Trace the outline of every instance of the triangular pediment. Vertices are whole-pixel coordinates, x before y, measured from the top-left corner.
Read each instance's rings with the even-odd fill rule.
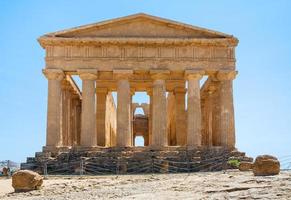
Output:
[[[70,38],[95,38],[93,37],[104,38],[108,37],[110,38],[119,37],[152,38],[209,38],[207,39],[216,38],[228,38],[233,36],[222,33],[186,24],[141,13],[137,14],[105,21],[93,24],[78,27],[44,35],[47,37]]]

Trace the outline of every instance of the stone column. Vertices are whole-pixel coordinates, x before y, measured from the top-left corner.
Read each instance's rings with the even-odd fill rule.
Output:
[[[50,149],[51,148],[57,147],[61,145],[61,125],[60,121],[61,99],[61,81],[64,79],[65,75],[62,70],[54,69],[44,69],[43,72],[46,77],[48,80],[48,94],[47,115],[47,127],[46,144],[46,148]]]
[[[76,145],[78,145],[78,147],[81,143],[81,121],[82,105],[82,101],[79,99],[78,103],[77,101],[76,110],[76,136],[77,134],[76,141]]]
[[[233,95],[233,90],[232,81],[235,77],[237,73],[236,71],[219,71],[216,77],[219,82],[220,80],[220,85],[218,89],[218,96],[219,114],[219,118],[218,135],[220,136],[221,140],[221,145],[225,147],[232,148],[230,149],[235,148],[235,133],[234,116]]]
[[[106,88],[97,88],[96,91],[97,102],[96,103],[96,120],[97,138],[97,145],[100,146],[106,146],[106,102],[108,91],[108,89]]]
[[[207,93],[205,98],[204,115],[204,122],[205,128],[204,126],[205,141],[205,145],[209,146],[213,146],[213,111],[214,105],[213,98],[213,94],[215,90],[215,87],[209,86],[208,90],[205,92]]]
[[[175,117],[176,131],[176,141],[178,146],[185,146],[186,144],[187,137],[186,124],[186,120],[185,101],[185,92],[186,92],[185,88],[176,88],[174,89],[175,101],[175,105],[176,113]]]
[[[131,139],[132,143],[131,141],[131,146],[135,146],[135,138],[133,134],[133,125],[134,115],[133,106],[132,99],[135,93],[135,89],[133,88],[131,88],[130,91],[130,123]]]
[[[203,73],[202,71],[186,70],[186,75],[188,82],[188,89],[187,110],[187,146],[192,146],[196,147],[201,146],[201,136],[202,138],[201,131],[202,122],[201,117],[201,109],[200,90],[200,86],[199,82],[202,77]]]
[[[153,80],[154,78],[153,85],[153,102],[152,108],[153,112],[152,117],[152,146],[160,147],[167,146],[168,139],[167,138],[167,114],[166,95],[165,80],[167,77],[168,71],[162,72],[165,70],[158,70],[158,72],[155,72],[154,70],[150,72],[152,75]]]
[[[61,116],[62,126],[61,130],[62,136],[62,146],[71,146],[71,134],[72,130],[71,123],[71,114],[72,110],[71,106],[72,100],[72,87],[68,81],[66,80],[64,80],[62,86],[62,103],[61,108],[62,106],[61,113],[62,113]]]
[[[116,145],[119,147],[125,147],[132,146],[132,142],[131,121],[131,101],[130,86],[128,78],[133,73],[132,70],[114,70],[113,73],[115,77],[118,81],[117,82],[117,141]]]
[[[147,90],[147,94],[149,97],[149,106],[148,121],[148,145],[151,145],[152,143],[152,115],[153,111],[152,106],[153,103],[152,90],[150,89]]]
[[[82,80],[82,104],[81,125],[81,146],[88,147],[92,147],[96,146],[97,142],[96,131],[96,126],[95,105],[95,81],[97,77],[97,71],[95,70],[78,70],[79,75]]]
[[[77,126],[79,118],[78,115],[78,109],[80,98],[79,100],[79,95],[76,93],[74,93],[72,97],[72,130],[71,145],[73,146],[77,146],[78,144],[78,124]]]
[[[68,110],[67,103],[69,87],[69,82],[68,84],[67,80],[63,80],[62,83],[62,93],[61,110],[61,141],[62,146],[67,146],[68,144],[68,134],[67,121],[68,115],[67,108]]]

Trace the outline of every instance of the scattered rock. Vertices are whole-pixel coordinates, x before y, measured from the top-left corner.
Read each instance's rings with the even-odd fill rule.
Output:
[[[254,165],[250,162],[247,162],[243,161],[241,162],[240,162],[239,166],[239,170],[242,171],[248,171],[252,169],[252,165]]]
[[[38,174],[38,173],[28,170],[20,170],[13,174],[12,179],[12,185],[15,190],[15,192],[25,192],[37,189],[39,189],[43,182],[43,177]]]
[[[8,168],[4,167],[3,168],[2,170],[3,176],[8,176],[9,171]]]
[[[257,157],[253,165],[253,172],[255,176],[262,176],[275,175],[279,174],[280,170],[280,163],[276,157],[268,155],[262,155]]]

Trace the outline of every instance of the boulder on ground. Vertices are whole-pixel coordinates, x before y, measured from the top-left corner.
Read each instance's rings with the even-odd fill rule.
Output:
[[[12,179],[12,185],[15,190],[15,192],[23,192],[39,189],[43,182],[43,177],[38,174],[38,173],[28,170],[20,170],[13,174]]]
[[[250,162],[247,162],[243,161],[241,162],[240,162],[239,166],[239,170],[242,171],[248,171],[252,169],[252,165],[254,165]]]
[[[255,176],[262,176],[275,175],[279,174],[280,170],[280,163],[276,157],[268,155],[262,155],[257,157],[253,165],[253,172]]]
[[[2,170],[3,176],[8,176],[9,174],[8,175],[9,171],[8,168],[4,167],[3,168]]]

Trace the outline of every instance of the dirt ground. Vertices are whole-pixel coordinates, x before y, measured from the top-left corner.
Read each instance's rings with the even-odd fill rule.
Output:
[[[257,177],[253,176],[252,172],[240,172],[235,170],[224,172],[206,172],[186,174],[169,174],[125,175],[115,176],[117,175],[103,176],[51,176],[44,180],[43,187],[39,190],[23,193],[14,193],[11,184],[11,179],[0,179],[0,199],[20,200],[41,199],[50,199],[54,200],[69,199],[161,199],[252,199],[291,199],[291,171],[283,171],[277,176]]]

